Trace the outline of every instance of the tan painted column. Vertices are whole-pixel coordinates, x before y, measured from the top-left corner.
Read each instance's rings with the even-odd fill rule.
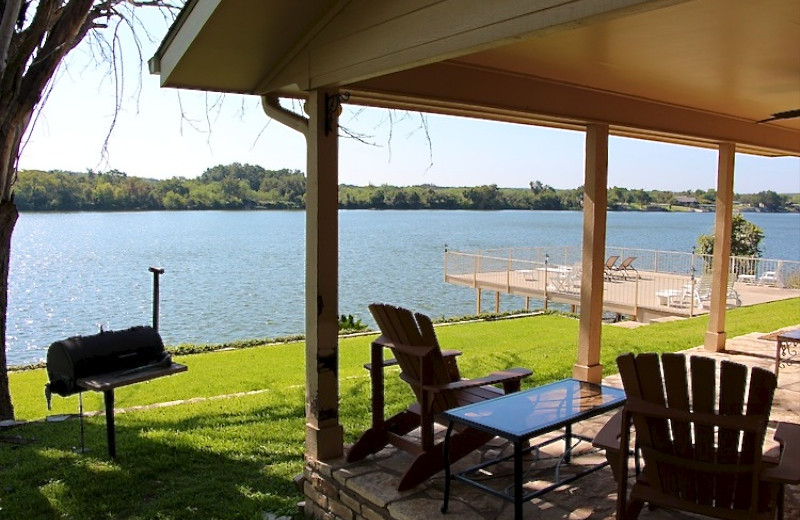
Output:
[[[326,91],[316,90],[310,92],[306,108],[309,118],[307,138],[306,247],[306,452],[308,457],[323,460],[339,457],[343,452],[343,430],[338,420],[338,210],[338,116],[335,110],[326,129]]]
[[[721,351],[725,349],[726,334],[725,327],[727,292],[727,286],[731,246],[733,194],[733,188],[735,153],[735,143],[721,143],[719,147],[717,194],[715,214],[714,243],[714,253],[712,263],[713,278],[711,296],[708,327],[705,337],[704,345],[706,350],[713,351]]]
[[[595,124],[587,126],[586,137],[586,155],[583,220],[583,233],[580,317],[577,361],[573,368],[573,377],[579,380],[598,383],[602,380],[602,367],[600,363],[601,329],[603,306],[607,197],[608,125]]]

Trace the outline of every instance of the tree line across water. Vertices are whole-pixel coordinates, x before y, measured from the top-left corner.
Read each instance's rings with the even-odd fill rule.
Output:
[[[91,171],[81,172],[24,170],[19,172],[15,192],[15,202],[21,211],[201,210],[210,209],[301,209],[305,207],[306,178],[304,172],[288,169],[268,170],[256,165],[234,163],[211,167],[194,180],[181,177],[158,180],[130,176],[116,170],[100,173]],[[343,209],[463,209],[494,210],[505,209],[578,210],[582,209],[583,187],[572,189],[557,189],[537,181],[531,181],[528,188],[500,188],[494,184],[472,187],[441,187],[433,185],[421,185],[408,187],[339,185],[339,207]],[[698,190],[677,193],[670,191],[632,189],[613,187],[608,190],[609,209],[663,210],[714,206],[716,190]],[[738,194],[735,199],[743,205],[766,211],[797,211],[800,206],[800,194],[782,195],[769,190],[756,194]]]

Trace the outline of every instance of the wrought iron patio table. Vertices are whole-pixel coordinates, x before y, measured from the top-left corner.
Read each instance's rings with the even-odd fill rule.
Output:
[[[524,502],[600,469],[609,463],[605,461],[562,479],[556,477],[556,481],[544,488],[528,493],[523,493],[523,454],[563,439],[565,448],[563,458],[566,463],[570,462],[573,438],[588,441],[592,439],[571,432],[574,424],[623,406],[625,402],[624,391],[616,388],[570,379],[560,381],[514,393],[486,401],[455,408],[439,414],[439,419],[448,424],[444,446],[445,468],[445,488],[442,512],[447,513],[451,481],[458,480],[474,486],[484,491],[514,503],[514,519],[521,519]],[[449,460],[449,440],[455,425],[463,425],[489,433],[508,440],[513,444],[513,454],[487,461],[452,475]],[[513,458],[513,485],[510,493],[491,488],[473,477],[477,471]],[[532,438],[562,429],[562,434],[532,446],[527,442]]]
[[[774,332],[758,338],[771,341],[776,341],[775,361],[774,370],[776,377],[780,374],[778,369],[789,366],[797,362],[796,357],[800,348],[800,329],[793,329],[793,330]]]

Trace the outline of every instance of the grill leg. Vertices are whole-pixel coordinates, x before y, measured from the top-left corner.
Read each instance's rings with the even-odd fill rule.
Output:
[[[84,422],[84,416],[82,398],[82,392],[79,392],[79,396],[80,428],[80,438],[81,442],[80,453],[86,453],[85,441]]]
[[[114,402],[115,398],[113,389],[102,392],[104,393],[105,412],[106,418],[107,435],[108,453],[111,458],[116,458],[115,432],[115,425],[114,410],[115,406]]]

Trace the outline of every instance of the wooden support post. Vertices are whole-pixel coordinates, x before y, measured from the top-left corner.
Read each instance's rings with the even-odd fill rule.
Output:
[[[495,313],[499,315],[500,309],[500,293],[498,290],[495,294]]]
[[[601,329],[603,306],[606,225],[607,193],[608,131],[608,124],[592,124],[586,128],[586,153],[583,228],[582,268],[578,352],[577,361],[573,368],[573,377],[582,381],[598,383],[602,380],[602,367],[600,363]]]
[[[729,273],[729,261],[731,249],[734,168],[735,158],[735,143],[720,143],[719,148],[717,192],[717,197],[715,213],[714,252],[712,262],[712,285],[708,327],[705,337],[704,346],[706,350],[718,352],[724,350],[726,338],[725,325],[727,298],[727,285]]]
[[[476,315],[480,315],[482,311],[482,290],[479,288],[476,289],[477,297],[477,302]]]
[[[324,461],[343,455],[343,430],[338,421],[339,390],[338,385],[338,109],[338,93],[334,91],[314,90],[309,92],[306,108],[309,118],[307,141],[306,249],[306,453],[308,457]]]
[[[524,308],[525,312],[530,311],[530,297],[526,296],[525,299]]]

